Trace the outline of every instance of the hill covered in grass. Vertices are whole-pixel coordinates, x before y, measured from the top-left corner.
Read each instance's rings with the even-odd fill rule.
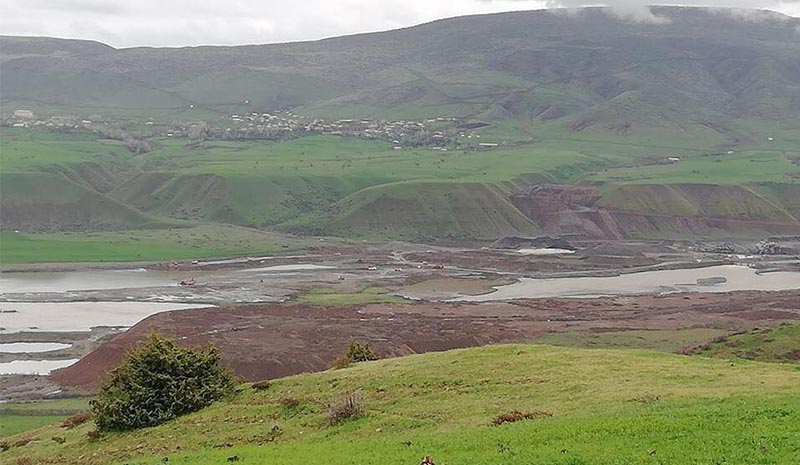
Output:
[[[723,358],[738,358],[774,362],[800,363],[800,324],[791,324],[785,323],[771,328],[755,329],[748,332],[717,338],[713,341],[697,348],[694,353],[699,355]]]
[[[399,30],[334,38],[312,42],[228,47],[140,48],[115,49],[95,42],[37,38],[6,37],[0,38],[3,75],[0,91],[4,108],[29,107],[42,112],[168,116],[185,120],[205,119],[215,115],[291,107],[307,115],[340,118],[364,117],[417,119],[440,116],[529,119],[556,123],[575,132],[591,129],[622,133],[654,129],[673,136],[688,133],[733,142],[747,138],[748,126],[790,123],[800,117],[800,80],[798,19],[752,11],[670,7],[656,7],[653,11],[665,21],[654,23],[623,20],[596,7],[569,13],[561,10],[520,12],[452,18]]]
[[[3,211],[0,229],[33,233],[91,230],[136,231],[211,223],[251,227],[284,233],[382,240],[495,239],[501,236],[545,234],[608,238],[759,238],[800,234],[800,122],[800,20],[775,14],[720,9],[653,7],[662,23],[624,21],[600,8],[561,11],[532,11],[452,18],[404,29],[300,43],[217,47],[115,49],[95,42],[0,36],[0,101],[4,114],[27,107],[39,115],[77,115],[103,122],[84,131],[4,128],[0,131],[0,207]],[[396,147],[391,141],[293,133],[288,140],[199,140],[168,136],[169,123],[181,128],[203,121],[219,129],[240,124],[231,115],[274,112],[326,119],[410,120],[447,133],[447,147]],[[572,203],[528,194],[544,183],[596,188],[597,196]],[[144,134],[149,152],[134,154],[120,141],[106,139],[100,126]],[[24,250],[9,254],[30,261]]]
[[[798,451],[800,404],[796,395],[800,374],[792,365],[738,362],[637,351],[571,349],[546,346],[510,345],[426,354],[359,364],[351,368],[275,380],[267,390],[255,390],[245,384],[233,398],[161,426],[128,433],[111,433],[94,440],[86,436],[95,427],[88,423],[70,430],[51,426],[10,438],[11,448],[0,456],[7,463],[94,464],[150,464],[164,462],[183,464],[215,464],[233,460],[256,463],[359,464],[418,463],[424,455],[432,455],[437,463],[460,464],[518,463],[523,464],[694,464],[699,463],[790,464]],[[328,406],[355,392],[364,411],[362,416],[334,425],[329,422]],[[498,416],[515,411],[534,414],[532,419],[490,426]]]

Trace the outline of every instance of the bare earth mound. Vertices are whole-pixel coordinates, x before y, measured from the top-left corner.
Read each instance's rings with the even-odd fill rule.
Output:
[[[250,380],[281,377],[294,374],[327,369],[331,361],[344,350],[351,336],[370,343],[382,357],[506,342],[523,342],[547,332],[578,331],[646,330],[696,328],[746,329],[787,321],[800,321],[800,291],[781,292],[743,292],[728,294],[677,294],[665,296],[616,297],[593,299],[544,299],[478,304],[421,302],[407,305],[372,304],[363,306],[321,307],[293,304],[264,304],[169,312],[152,316],[105,344],[70,367],[52,374],[53,381],[66,386],[95,387],[105,374],[119,362],[126,351],[153,330],[177,337],[182,344],[197,345],[212,342],[220,348],[226,361],[238,374]]]

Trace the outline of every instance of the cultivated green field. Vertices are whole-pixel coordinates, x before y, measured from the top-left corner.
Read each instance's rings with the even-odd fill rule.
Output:
[[[437,463],[458,464],[676,464],[791,464],[800,448],[800,401],[797,396],[800,371],[791,365],[711,359],[638,351],[593,350],[516,345],[451,351],[370,362],[346,369],[279,379],[266,391],[253,391],[245,385],[235,398],[161,426],[129,433],[109,434],[98,440],[87,439],[88,424],[69,431],[50,426],[21,436],[39,441],[10,449],[2,455],[4,461],[28,460],[56,464],[154,464],[163,461],[180,464],[219,464],[234,456],[245,463],[306,464],[357,464],[416,463],[425,455],[432,455]],[[330,427],[326,421],[326,405],[357,389],[366,404],[365,417]],[[553,416],[494,427],[488,425],[496,416],[513,410],[547,412]],[[63,446],[49,440],[52,435],[67,438]],[[282,435],[268,433],[277,424]]]

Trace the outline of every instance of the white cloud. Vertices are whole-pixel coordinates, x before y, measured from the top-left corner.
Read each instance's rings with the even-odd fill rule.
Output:
[[[640,20],[655,20],[644,3],[634,0],[585,1],[581,0],[266,0],[3,0],[0,4],[0,33],[11,35],[41,35],[61,37],[94,39],[119,47],[144,45],[161,46],[262,43],[317,39],[339,35],[404,27],[441,18],[470,14],[542,8],[555,6],[572,8],[589,5],[610,5],[619,15]],[[800,0],[689,0],[680,4],[772,9],[800,17]]]

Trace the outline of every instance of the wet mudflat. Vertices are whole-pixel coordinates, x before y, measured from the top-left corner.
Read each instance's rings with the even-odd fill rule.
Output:
[[[516,283],[498,287],[492,292],[480,295],[459,297],[454,300],[471,301],[480,301],[564,297],[587,298],[591,297],[688,292],[775,291],[800,289],[800,272],[787,271],[763,273],[747,266],[723,265],[703,268],[664,270],[624,274],[610,277],[577,277],[540,279],[536,278],[522,278]]]

